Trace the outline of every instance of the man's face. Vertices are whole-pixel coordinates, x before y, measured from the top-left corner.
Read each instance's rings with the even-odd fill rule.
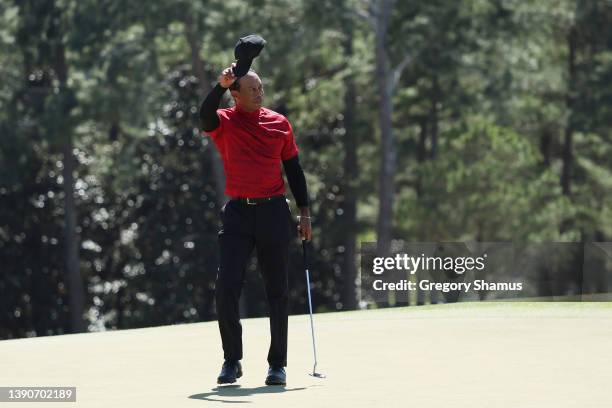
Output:
[[[264,92],[262,82],[257,74],[253,72],[249,72],[244,76],[238,79],[240,87],[239,91],[231,91],[236,101],[236,104],[246,111],[249,112],[257,110],[262,107]]]

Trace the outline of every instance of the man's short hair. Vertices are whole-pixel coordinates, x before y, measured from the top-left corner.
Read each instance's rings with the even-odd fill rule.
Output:
[[[243,77],[239,77],[230,85],[229,90],[232,91],[232,90],[236,91],[240,91],[240,87],[239,80]],[[258,75],[254,70],[250,69],[249,70],[247,73],[254,73],[254,74]]]

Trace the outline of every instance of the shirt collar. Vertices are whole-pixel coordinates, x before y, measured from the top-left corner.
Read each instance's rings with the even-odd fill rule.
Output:
[[[252,119],[257,119],[260,115],[262,108],[260,108],[254,111],[250,112],[248,112],[244,110],[237,105],[235,105],[235,110],[242,116]]]

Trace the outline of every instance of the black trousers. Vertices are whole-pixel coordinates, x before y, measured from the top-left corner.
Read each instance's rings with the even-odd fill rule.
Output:
[[[275,366],[287,366],[288,294],[288,264],[289,246],[293,237],[297,234],[287,202],[283,197],[262,204],[252,205],[233,200],[228,201],[220,212],[222,225],[219,235],[220,264],[216,280],[215,296],[218,319],[225,360],[239,360],[243,358],[242,329],[239,318],[239,301],[247,263],[255,247],[258,261],[264,281],[269,308],[271,341],[267,359],[269,364]]]

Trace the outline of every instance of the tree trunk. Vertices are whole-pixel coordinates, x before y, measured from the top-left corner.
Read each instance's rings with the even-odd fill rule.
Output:
[[[567,196],[571,195],[571,176],[573,164],[573,138],[574,126],[573,109],[575,97],[576,85],[576,52],[577,34],[575,26],[572,26],[567,37],[568,49],[568,94],[566,100],[566,104],[568,111],[568,117],[565,131],[562,155],[562,170],[560,183],[562,188],[562,193]]]
[[[440,91],[439,82],[437,74],[434,74],[432,81],[431,104],[430,113],[431,135],[431,145],[430,156],[433,160],[435,158],[437,153],[439,120],[438,104],[440,99]]]
[[[70,313],[71,329],[72,333],[77,333],[86,331],[86,326],[83,317],[85,304],[84,293],[84,286],[79,266],[79,238],[76,231],[76,212],[74,194],[74,184],[73,173],[75,168],[74,157],[72,153],[73,147],[72,138],[68,136],[68,140],[63,145],[63,190],[65,198],[65,228],[64,232],[65,236],[66,265],[68,277],[68,285]]]
[[[190,49],[192,69],[200,85],[201,94],[202,99],[211,89],[204,67],[204,63],[200,55],[201,46],[199,41],[197,32],[195,28],[192,16],[188,13],[184,20],[185,28],[185,35]],[[216,200],[217,208],[220,209],[227,199],[224,192],[225,188],[225,178],[223,165],[215,148],[211,147],[206,149],[207,159],[211,164],[211,168],[216,192]]]
[[[390,250],[392,236],[394,185],[394,180],[396,164],[392,128],[392,118],[393,110],[391,98],[393,80],[390,69],[390,63],[385,42],[389,17],[393,2],[392,0],[380,0],[375,16],[376,78],[379,96],[379,121],[381,136],[379,184],[379,209],[377,225],[377,236],[378,244],[377,251],[380,256],[385,256]]]
[[[74,183],[75,159],[73,153],[73,143],[70,126],[60,126],[63,132],[64,141],[62,144],[63,162],[62,177],[63,175],[64,211],[65,223],[64,227],[65,247],[65,257],[69,299],[71,329],[73,333],[85,332],[87,328],[84,318],[85,300],[85,292],[79,264],[79,239],[76,229],[77,220],[74,193]],[[65,49],[59,32],[55,51],[54,69],[58,77],[60,85],[60,93],[67,94],[67,83],[68,69],[65,57]],[[61,101],[67,105],[62,117],[55,120],[69,121],[71,107],[66,99],[62,97]]]
[[[419,121],[419,136],[416,150],[417,170],[415,187],[415,191],[418,198],[422,197],[422,184],[421,165],[425,162],[426,158],[426,144],[428,133],[428,123],[426,117],[422,117]]]
[[[343,207],[344,211],[342,219],[344,233],[344,244],[345,250],[344,254],[343,277],[344,282],[341,294],[341,301],[345,310],[353,310],[357,308],[357,290],[356,286],[357,272],[355,263],[356,257],[356,237],[357,233],[356,218],[356,188],[355,183],[358,178],[357,169],[357,142],[355,122],[355,113],[356,95],[353,74],[348,74],[344,81],[345,94],[344,99],[344,125],[346,132],[344,140],[344,149],[345,153],[344,162],[344,200]],[[353,54],[353,23],[351,19],[347,19],[344,29],[345,36],[344,47],[345,59],[350,60]]]
[[[540,139],[540,151],[542,155],[542,165],[547,168],[550,167],[551,159],[551,155],[552,133],[550,127],[544,127],[541,134]]]

